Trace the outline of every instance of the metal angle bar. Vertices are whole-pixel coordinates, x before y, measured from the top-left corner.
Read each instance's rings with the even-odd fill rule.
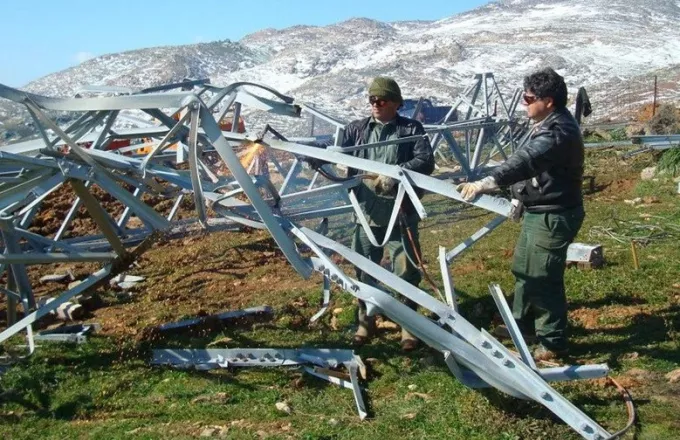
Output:
[[[137,199],[128,191],[121,187],[109,176],[97,170],[92,178],[94,182],[108,192],[115,198],[125,205],[130,207],[135,214],[152,230],[164,230],[169,226],[169,222],[152,208]]]
[[[502,108],[508,118],[508,119],[512,118],[512,115],[508,107],[506,106],[505,101],[496,81],[495,82],[495,79],[492,80],[493,88],[496,92]]]
[[[310,319],[310,323],[317,321],[320,317],[324,315],[328,308],[330,303],[330,298],[331,282],[329,277],[324,273],[323,280],[323,288],[322,286],[323,301],[322,305],[319,311],[314,315]]]
[[[451,277],[446,258],[446,254],[444,246],[439,246],[439,253],[438,258],[440,265],[440,269],[445,292],[445,295],[448,305],[452,308],[458,313],[458,304],[453,283]]]
[[[7,325],[10,326],[17,322],[17,305],[20,300],[20,294],[17,294],[19,298],[18,299],[8,296],[7,301]],[[17,288],[11,268],[7,272],[7,281],[6,285],[8,291],[14,292]],[[4,264],[0,268],[0,273],[4,272]]]
[[[301,164],[297,157],[296,157],[293,162],[288,173],[285,178],[283,182],[279,191],[279,193],[282,197],[288,186],[289,188],[290,183],[296,179],[296,175],[300,172]]]
[[[368,416],[366,409],[363,399],[361,389],[359,385],[358,371],[359,367],[354,361],[353,363],[349,364],[348,367],[350,374],[352,388],[355,399],[355,401],[361,420],[363,420]]]
[[[152,93],[174,89],[179,88],[192,88],[195,86],[203,86],[210,83],[210,79],[204,78],[205,79],[189,80],[157,86],[146,88],[133,92],[135,95]]]
[[[193,190],[195,206],[200,223],[205,229],[207,216],[205,208],[205,203],[198,165],[199,148],[198,141],[198,135],[199,113],[198,104],[196,103],[191,106],[191,125],[189,133],[189,163],[191,174],[191,181]]]
[[[489,291],[494,300],[515,345],[519,352],[520,356],[524,363],[534,370],[538,369],[537,368],[530,351],[525,341],[509,307],[500,286],[496,284],[489,285]]]
[[[303,371],[311,375],[316,377],[327,381],[331,383],[347,389],[353,390],[352,383],[341,378],[321,373],[317,371],[313,368],[308,367],[304,366],[306,367],[302,367]]]
[[[464,251],[469,248],[482,238],[502,224],[508,217],[502,216],[497,216],[467,239],[446,254],[446,262],[449,264],[459,255]]]
[[[0,84],[0,96],[16,102],[25,104],[29,101],[35,102],[38,107],[47,110],[80,112],[78,111],[99,111],[133,109],[145,109],[174,108],[179,107],[190,93],[173,93],[127,96],[87,98],[52,98],[21,91]]]
[[[226,101],[222,105],[223,107],[215,121],[219,123],[224,119],[230,108],[231,108],[235,101],[236,97],[236,93],[233,93],[233,92],[226,96]],[[232,127],[234,123],[234,118],[232,118]]]
[[[360,183],[360,179],[352,179],[354,180],[345,181],[340,183],[336,183],[314,189],[302,191],[281,196],[282,203],[296,201],[296,200],[308,198],[335,192],[339,193],[344,192],[354,187]],[[326,195],[330,197],[330,194]]]
[[[9,264],[8,273],[11,272],[16,286],[14,290],[18,291],[21,297],[21,302],[24,303],[25,311],[27,312],[35,307],[35,301],[31,287],[30,280],[25,265],[20,262],[14,262],[12,263],[4,258],[13,255],[22,255],[21,247],[14,231],[14,226],[11,220],[0,217],[0,235],[4,243],[6,253],[0,255],[0,264]]]
[[[42,188],[50,185],[55,182],[58,182],[50,188],[45,191],[21,209],[17,214],[20,216],[24,216],[20,224],[23,229],[29,225],[43,200],[49,196],[53,192],[62,186],[63,182],[63,176],[58,176],[62,178],[58,179],[54,178],[49,180],[42,185],[34,189],[33,194],[42,190]]]
[[[214,315],[184,320],[172,323],[164,324],[157,327],[160,331],[169,331],[194,326],[205,322],[208,320],[216,320],[223,321],[236,319],[254,315],[271,315],[274,313],[272,308],[268,306],[261,306],[259,307],[254,307],[241,310],[231,311],[221,313]]]
[[[270,99],[250,94],[250,93],[242,89],[238,89],[236,101],[252,108],[257,109],[271,113],[280,115],[296,117],[300,117],[300,109],[298,106],[288,103],[275,101]]]
[[[335,126],[339,128],[343,128],[348,124],[340,120],[332,117],[328,115],[322,111],[311,105],[303,102],[300,106],[302,110],[310,114],[315,118],[318,118]]]
[[[168,221],[172,221],[174,218],[181,205],[181,203],[184,197],[184,193],[180,193],[177,198],[167,218]]]
[[[119,230],[115,222],[101,206],[95,197],[89,191],[81,181],[77,180],[70,180],[70,184],[75,192],[82,201],[89,214],[109,242],[114,251],[121,256],[127,255],[127,251],[118,236]]]
[[[507,217],[511,213],[512,206],[508,200],[485,195],[480,196],[471,202],[465,201],[457,191],[452,183],[447,182],[402,168],[396,165],[389,165],[340,153],[328,151],[323,149],[285,142],[270,140],[270,146],[274,149],[334,162],[352,168],[384,175],[397,179],[400,177],[399,172],[406,173],[417,187],[435,193],[440,194],[461,202],[471,204]]]
[[[481,82],[482,80],[480,75],[476,75],[476,83],[473,88],[471,100],[468,100],[467,95],[463,95],[459,97],[462,103],[468,104],[468,110],[467,110],[465,119],[468,120],[472,117],[473,113],[473,109],[477,111],[478,114],[482,112],[472,104],[476,101],[481,88]]]
[[[21,186],[22,192],[14,194],[0,201],[0,212],[4,212],[9,215],[16,210],[20,210],[27,204],[33,207],[33,203],[36,199],[41,200],[40,196],[45,194],[45,196],[62,184],[64,180],[64,176],[57,174],[49,175],[40,182],[36,182],[32,188]]]
[[[410,178],[409,174],[401,173],[400,178],[401,186],[403,186],[406,192],[409,196],[414,209],[415,209],[420,218],[423,219],[427,218],[427,213],[425,209],[420,200],[420,198],[413,188],[413,183]]]
[[[592,440],[608,439],[611,435],[607,431],[547,384],[537,373],[510,353],[502,344],[497,341],[486,331],[482,329],[478,344],[486,348],[487,358],[497,365],[509,370],[513,370],[522,379],[518,384],[527,395],[531,396],[535,401],[545,406],[583,437]]]
[[[108,265],[95,273],[73,288],[64,292],[54,300],[39,308],[26,316],[0,333],[0,342],[3,342],[23,329],[28,327],[39,319],[57,308],[77,295],[82,293],[93,285],[105,278],[110,272],[112,266]]]
[[[34,122],[34,123],[38,129],[41,136],[46,146],[52,145],[52,141],[49,137],[45,129],[41,123],[37,116],[34,112],[30,107],[26,107],[26,108]]]
[[[211,142],[240,185],[272,235],[274,239],[293,266],[305,279],[311,276],[312,270],[298,253],[292,240],[286,234],[266,203],[259,194],[258,188],[254,185],[234,152],[228,144],[217,124],[207,108],[201,106],[200,110],[201,120],[205,131]]]
[[[379,243],[372,229],[368,220],[363,212],[360,204],[353,191],[349,192],[349,197],[357,218],[371,244],[376,247],[384,247],[390,240],[394,226],[397,224],[398,219],[405,193],[405,189],[403,185],[399,185],[391,215],[384,235],[383,242]]]
[[[442,135],[448,145],[450,150],[456,159],[467,176],[473,175],[472,174],[468,160],[460,149],[452,134],[449,132],[443,132]]]
[[[300,221],[320,218],[329,217],[346,214],[354,212],[354,208],[350,205],[345,205],[337,207],[310,211],[306,211],[295,214],[287,214],[287,218],[292,221]]]
[[[125,229],[125,226],[130,216],[131,210],[127,205],[123,212],[116,223],[116,224],[121,231]],[[139,186],[134,189],[133,196],[141,200],[141,197],[143,193],[142,189]]]
[[[77,142],[81,141],[82,137],[86,135],[95,129],[110,112],[104,111],[99,111],[88,121],[82,124],[82,127],[79,127],[77,131],[74,131],[74,134],[70,137]]]
[[[156,154],[164,149],[165,145],[169,143],[169,141],[175,137],[177,133],[182,132],[181,135],[186,134],[188,129],[184,124],[188,121],[191,116],[191,112],[187,111],[173,127],[169,130],[155,147],[148,153],[139,166],[140,169],[145,169],[150,161]],[[180,147],[178,144],[178,150]]]
[[[484,146],[485,145],[486,131],[484,128],[481,128],[478,133],[477,142],[476,141],[474,152],[471,160],[470,167],[476,175],[476,170],[478,166],[481,153]]]
[[[389,140],[372,143],[349,147],[335,146],[330,146],[325,149],[331,151],[346,153],[381,147],[389,145],[399,144],[411,142],[416,142],[423,139],[427,137],[426,135],[417,135],[391,140]]]
[[[69,211],[65,217],[53,240],[53,241],[58,242],[62,237],[70,225],[70,224],[75,217],[83,201],[78,197],[76,197]],[[91,185],[91,181],[86,181],[84,184],[87,189]]]
[[[244,81],[233,83],[225,87],[219,87],[206,84],[205,87],[216,90],[215,95],[207,104],[208,109],[211,110],[228,94],[245,86],[250,86],[261,89],[274,95],[284,103],[290,104],[295,100],[291,97],[287,96],[268,86],[256,83]]]
[[[55,248],[73,252],[77,252],[77,249],[70,245],[61,241],[56,241],[42,236],[34,233],[22,228],[16,227],[15,230],[16,234],[26,239],[42,245],[43,250],[51,249]]]
[[[105,140],[118,116],[119,111],[113,111],[109,113],[107,121],[100,134],[97,140],[93,143],[91,148],[94,150],[98,149],[103,146]]]
[[[104,252],[84,252],[62,253],[14,253],[0,254],[0,264],[20,265],[49,264],[63,262],[108,262],[116,258],[117,254]]]
[[[20,301],[21,299],[21,295],[13,291],[0,286],[0,294],[2,294],[8,297],[8,300]]]

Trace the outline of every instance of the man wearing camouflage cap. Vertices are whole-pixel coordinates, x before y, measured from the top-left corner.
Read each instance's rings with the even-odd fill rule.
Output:
[[[341,146],[348,147],[385,141],[425,134],[422,124],[415,120],[400,116],[397,112],[403,101],[400,88],[394,79],[383,77],[378,77],[373,80],[368,91],[372,116],[351,122],[346,128]],[[386,249],[389,256],[393,273],[416,286],[421,282],[421,275],[418,269],[416,252],[420,252],[418,237],[418,217],[409,199],[405,198],[401,207],[404,221],[395,226],[384,249],[373,245],[363,227],[356,221],[352,243],[353,250],[379,264]],[[398,182],[386,176],[378,176],[373,179],[365,179],[353,190],[364,211],[375,239],[380,243],[384,241],[387,228],[394,206]],[[427,175],[432,173],[435,165],[433,151],[426,136],[415,141],[365,149],[353,152],[355,156],[387,164],[398,165],[403,168]],[[358,329],[352,341],[357,345],[365,344],[375,334],[375,318],[367,316],[365,303],[359,300],[358,317]],[[406,352],[417,348],[417,339],[402,328],[401,348]],[[357,268],[357,279],[368,284],[375,285],[377,281]],[[403,299],[408,306],[415,309],[417,305],[409,300]],[[349,169],[349,176],[359,174],[359,170]],[[411,231],[411,239],[407,233],[406,228]]]

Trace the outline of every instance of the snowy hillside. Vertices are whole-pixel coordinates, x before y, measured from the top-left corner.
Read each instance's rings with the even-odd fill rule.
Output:
[[[144,87],[181,80],[186,77],[209,77],[212,83],[224,85],[241,79],[268,84],[302,101],[312,102],[338,116],[348,120],[366,112],[366,84],[377,74],[394,76],[400,83],[405,95],[429,97],[440,103],[450,102],[474,73],[493,71],[504,90],[520,86],[524,74],[543,66],[552,66],[566,77],[571,88],[586,85],[593,92],[596,117],[602,119],[621,111],[624,94],[627,103],[650,99],[650,76],[660,74],[661,94],[666,99],[680,100],[680,27],[680,0],[504,0],[458,15],[433,22],[419,21],[385,23],[360,18],[324,27],[297,26],[281,30],[266,29],[247,36],[237,43],[228,41],[181,46],[143,49],[98,57],[80,65],[42,78],[27,85],[26,90],[52,96],[72,96],[81,86],[93,84]],[[15,114],[15,108],[0,101],[0,120]]]

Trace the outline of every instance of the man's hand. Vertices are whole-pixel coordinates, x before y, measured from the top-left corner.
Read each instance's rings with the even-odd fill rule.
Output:
[[[394,191],[399,181],[388,176],[379,175],[376,180],[375,190],[377,194],[382,195],[391,195]]]
[[[456,188],[457,191],[460,192],[464,200],[469,201],[473,200],[475,198],[480,194],[491,192],[498,188],[498,186],[494,178],[490,176],[488,176],[483,179],[478,181],[459,184]]]

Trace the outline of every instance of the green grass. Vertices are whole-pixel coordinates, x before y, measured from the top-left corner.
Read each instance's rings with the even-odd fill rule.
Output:
[[[315,311],[320,298],[319,278],[311,282],[268,296],[266,286],[251,296],[247,305],[272,304],[278,312],[272,321],[167,339],[153,343],[136,339],[94,336],[80,346],[44,345],[35,355],[0,376],[0,437],[11,439],[137,439],[196,438],[208,427],[219,426],[224,438],[321,439],[393,438],[406,439],[441,438],[481,439],[573,439],[580,438],[539,404],[517,400],[492,390],[474,391],[463,386],[450,375],[439,354],[426,347],[406,356],[398,351],[398,332],[388,331],[358,352],[364,360],[371,358],[371,374],[365,390],[372,419],[359,422],[351,393],[291,369],[243,369],[202,372],[150,367],[148,363],[151,347],[204,347],[227,336],[230,347],[346,347],[352,333],[352,297],[335,291],[332,308],[342,308],[333,331],[329,314],[311,327],[306,321]],[[677,236],[663,233],[639,248],[641,270],[633,270],[627,237],[636,223],[655,225],[664,230],[680,227],[679,199],[670,180],[633,185],[623,191],[604,191],[587,196],[587,216],[577,241],[604,244],[607,266],[598,270],[568,269],[567,282],[573,338],[572,353],[574,362],[608,362],[613,376],[629,382],[641,418],[635,435],[641,439],[671,439],[680,428],[677,384],[668,384],[663,375],[679,367],[680,293],[679,249]],[[507,222],[453,262],[452,271],[463,314],[476,325],[489,328],[496,309],[486,290],[489,283],[499,283],[506,292],[512,291],[511,255],[520,225]],[[437,246],[452,248],[494,216],[428,195],[424,201],[431,215],[421,226],[421,241],[430,272],[438,282]],[[557,384],[556,388],[612,432],[626,425],[625,409],[616,391],[599,381]],[[246,234],[233,234],[233,242],[207,241],[201,255],[189,254],[187,264],[175,267],[172,286],[155,286],[133,298],[162,322],[173,314],[149,298],[166,289],[193,289],[192,284],[184,278],[197,270],[189,262],[197,257],[216,269],[221,255],[248,242]],[[647,163],[619,164],[611,153],[599,152],[588,154],[589,164],[616,163],[605,170],[607,181],[598,179],[597,185],[633,176]],[[150,277],[160,276],[166,256],[159,253],[142,261],[142,269]],[[636,208],[622,202],[639,195],[658,197],[658,202]],[[285,400],[294,409],[290,416],[277,411],[274,403]],[[645,376],[636,383],[629,380],[632,369],[644,370]],[[267,276],[267,267],[254,267],[249,277]],[[596,233],[605,227],[624,243]],[[287,276],[297,280],[291,269]]]

